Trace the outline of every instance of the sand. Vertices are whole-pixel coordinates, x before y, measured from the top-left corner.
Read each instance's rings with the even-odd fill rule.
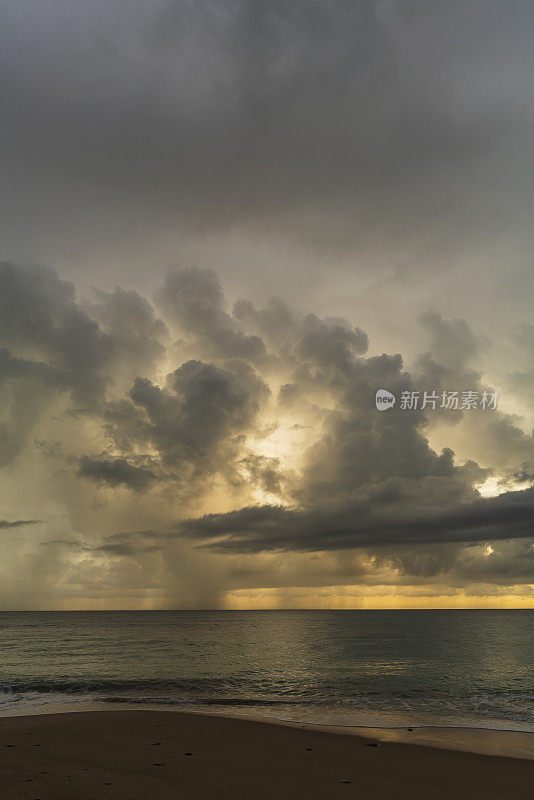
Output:
[[[506,800],[534,798],[534,760],[479,754],[361,737],[248,720],[196,714],[125,710],[68,713],[0,719],[0,798],[32,800],[86,799],[155,800],[198,798],[209,800],[332,800],[339,798],[365,800]]]

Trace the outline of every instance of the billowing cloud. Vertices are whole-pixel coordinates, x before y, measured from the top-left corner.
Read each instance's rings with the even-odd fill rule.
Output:
[[[21,475],[35,473],[42,499],[49,512],[26,516],[25,498],[3,503],[14,521],[1,523],[1,528],[24,528],[27,536],[8,545],[29,550],[44,544],[49,558],[87,592],[108,594],[92,569],[103,561],[128,595],[140,574],[160,588],[163,597],[184,595],[186,574],[211,587],[207,596],[289,583],[281,559],[294,563],[294,585],[358,582],[364,585],[433,585],[433,593],[447,584],[468,587],[497,584],[500,574],[521,582],[531,578],[533,438],[519,427],[517,418],[498,409],[470,410],[394,406],[386,412],[375,409],[375,392],[383,387],[397,395],[455,389],[492,390],[479,360],[488,343],[462,320],[450,321],[433,311],[422,317],[423,348],[408,371],[400,354],[367,355],[370,345],[366,332],[346,319],[299,312],[275,298],[263,309],[243,298],[230,309],[216,273],[194,268],[171,272],[155,294],[161,319],[149,299],[121,287],[83,300],[51,270],[6,265],[2,274],[12,303],[5,302],[0,355],[1,392],[11,399],[3,426],[19,423],[17,449],[6,438],[0,452],[0,461]],[[476,458],[457,459],[451,446],[435,447],[433,438],[458,439]],[[489,498],[477,490],[491,479],[500,495]]]

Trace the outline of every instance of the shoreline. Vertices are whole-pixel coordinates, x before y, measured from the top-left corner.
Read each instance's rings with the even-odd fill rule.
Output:
[[[110,704],[87,701],[70,705],[52,704],[47,711],[37,708],[30,710],[26,708],[23,712],[0,715],[0,727],[3,721],[28,718],[53,717],[76,714],[88,714],[157,713],[227,719],[252,722],[301,730],[306,730],[351,737],[362,737],[380,742],[393,742],[405,745],[416,745],[467,753],[534,760],[534,732],[493,727],[428,724],[402,724],[388,725],[342,724],[319,721],[295,720],[254,713],[248,714],[244,712],[185,708],[178,706],[156,707],[140,704],[122,704],[118,707]]]
[[[45,800],[100,799],[127,800],[177,800],[195,797],[211,800],[250,799],[259,800],[307,798],[311,800],[366,797],[376,800],[451,800],[524,800],[531,797],[534,780],[534,760],[496,755],[486,755],[424,745],[418,742],[378,741],[376,736],[319,730],[315,726],[283,724],[212,714],[122,709],[118,711],[76,711],[65,713],[0,718],[0,800],[24,800],[38,798]]]

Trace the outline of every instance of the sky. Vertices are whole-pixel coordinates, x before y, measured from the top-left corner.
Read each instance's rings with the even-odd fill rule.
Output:
[[[270,0],[114,0],[4,0],[0,14],[1,129],[0,134],[0,609],[534,607],[534,288],[532,259],[534,191],[534,10],[530,0],[401,0]],[[394,394],[394,407],[377,409],[378,390]]]

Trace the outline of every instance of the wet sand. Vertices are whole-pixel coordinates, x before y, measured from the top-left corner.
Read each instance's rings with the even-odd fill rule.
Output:
[[[0,798],[15,800],[102,800],[158,800],[196,798],[207,800],[276,800],[357,798],[367,800],[510,800],[533,798],[534,760],[445,749],[446,741],[439,748],[319,730],[311,726],[294,726],[200,714],[121,710],[0,718]]]

